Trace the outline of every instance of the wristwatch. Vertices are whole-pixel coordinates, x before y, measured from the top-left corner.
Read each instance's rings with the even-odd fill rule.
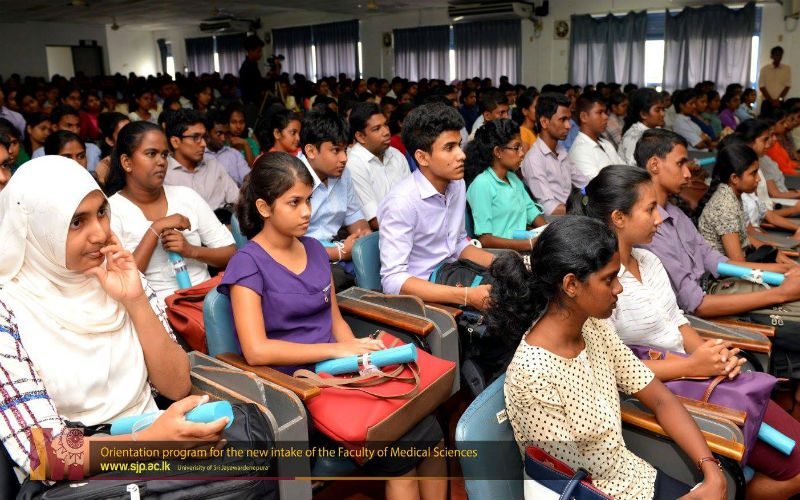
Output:
[[[716,458],[711,456],[700,458],[697,463],[697,468],[702,471],[702,464],[705,462],[712,462],[716,464],[719,468],[720,470],[724,470],[722,464],[720,460]]]

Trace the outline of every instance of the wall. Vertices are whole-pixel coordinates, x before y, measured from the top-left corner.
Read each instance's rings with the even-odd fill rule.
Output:
[[[48,77],[48,67],[45,47],[49,45],[79,45],[79,40],[95,40],[103,49],[105,65],[108,69],[108,57],[105,28],[101,25],[30,22],[28,23],[0,23],[0,46],[11,53],[9,57],[0,57],[0,75],[6,76],[15,73],[26,76]]]
[[[106,32],[108,56],[110,65],[107,71],[111,74],[120,73],[124,75],[134,71],[137,75],[148,75],[162,72],[159,53],[153,32],[122,28],[116,31],[110,29],[110,26],[106,26]]]

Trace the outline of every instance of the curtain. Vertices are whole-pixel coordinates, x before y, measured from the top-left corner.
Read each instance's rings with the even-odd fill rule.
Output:
[[[357,20],[343,22],[324,24],[312,26],[312,33],[315,47],[317,79],[327,76],[334,76],[344,72],[348,78],[355,78],[359,77],[358,57],[359,25]]]
[[[314,77],[311,73],[312,69],[311,51],[312,39],[312,30],[311,26],[302,26],[290,28],[272,30],[272,34],[274,51],[275,55],[283,55],[285,59],[282,64],[282,69],[290,75],[299,73],[309,78]]]
[[[500,76],[508,76],[510,82],[518,82],[521,76],[521,20],[495,21],[465,23],[454,25],[454,42],[456,58],[456,78],[463,79],[478,76],[491,78],[496,85]]]
[[[159,50],[160,57],[161,69],[162,74],[167,75],[167,64],[168,50],[166,40],[163,38],[156,39]]]
[[[744,7],[736,10],[720,5],[712,5],[699,8],[685,8],[675,16],[666,14],[665,30],[664,87],[671,91],[692,86],[701,81],[710,80],[715,82],[718,88],[724,88],[731,83],[739,83],[749,87],[751,48],[751,41],[755,30],[756,12],[755,4],[751,2]]]
[[[219,61],[220,75],[231,74],[238,75],[238,71],[246,55],[243,45],[247,35],[244,33],[230,35],[216,36],[216,44]]]
[[[414,81],[424,78],[434,78],[450,81],[449,65],[450,32],[448,25],[394,30],[394,41],[395,75]]]
[[[624,16],[616,16],[610,14],[602,18],[595,18],[590,15],[572,15],[571,20],[569,82],[580,85],[594,84],[601,81],[622,83],[633,83],[639,86],[644,85],[644,56],[647,27],[647,13],[643,11],[638,13],[630,12]]]
[[[194,72],[198,76],[204,73],[214,73],[214,41],[212,36],[200,38],[188,38],[185,40],[187,63],[189,71]]]

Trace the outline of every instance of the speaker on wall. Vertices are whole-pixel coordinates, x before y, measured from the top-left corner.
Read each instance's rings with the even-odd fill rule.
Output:
[[[383,47],[388,48],[392,47],[392,33],[390,32],[385,32],[382,39],[383,41]]]

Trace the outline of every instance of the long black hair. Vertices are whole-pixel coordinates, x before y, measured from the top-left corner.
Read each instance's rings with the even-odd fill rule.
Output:
[[[86,148],[85,143],[78,135],[70,131],[60,130],[50,134],[45,141],[43,146],[45,155],[58,155],[63,148],[68,144],[72,142],[77,142],[85,149]]]
[[[492,165],[494,157],[494,147],[505,147],[514,137],[519,135],[519,126],[513,121],[509,119],[498,119],[485,123],[476,131],[474,139],[468,143],[465,149],[464,176],[467,187],[481,173]]]
[[[250,172],[245,178],[240,190],[239,199],[234,208],[242,233],[250,240],[264,228],[264,220],[256,207],[256,201],[261,198],[270,206],[298,181],[313,187],[313,180],[307,168],[296,156],[283,152],[276,152],[261,155],[254,164]]]
[[[740,176],[754,163],[758,161],[758,157],[754,150],[746,144],[735,143],[724,147],[719,152],[714,166],[711,183],[709,190],[709,195],[713,194],[721,183],[728,183],[733,174]]]
[[[617,251],[617,237],[602,221],[587,217],[575,216],[564,216],[549,224],[536,241],[531,252],[531,271],[527,270],[520,255],[515,252],[506,252],[497,257],[489,268],[493,281],[490,294],[490,305],[484,316],[490,331],[497,332],[499,338],[511,345],[516,345],[534,321],[543,314],[552,301],[563,305],[562,281],[567,274],[574,274],[582,283],[593,273],[607,265]]]
[[[612,165],[604,168],[585,187],[583,191],[574,187],[567,201],[568,213],[574,215],[582,215],[597,219],[610,226],[611,214],[616,210],[628,215],[638,200],[639,196],[638,186],[651,182],[651,177],[648,171],[642,168],[625,165]]]
[[[663,98],[657,91],[651,88],[641,88],[632,92],[629,98],[629,104],[623,130],[623,134],[634,124],[642,120],[641,113],[649,113],[652,106],[662,102]]]
[[[104,191],[107,196],[111,196],[125,187],[126,183],[126,176],[120,161],[122,155],[132,156],[141,143],[145,134],[150,131],[156,131],[164,135],[164,131],[159,126],[147,121],[142,120],[129,123],[122,128],[118,134],[115,146],[111,154],[109,174],[105,186]]]

